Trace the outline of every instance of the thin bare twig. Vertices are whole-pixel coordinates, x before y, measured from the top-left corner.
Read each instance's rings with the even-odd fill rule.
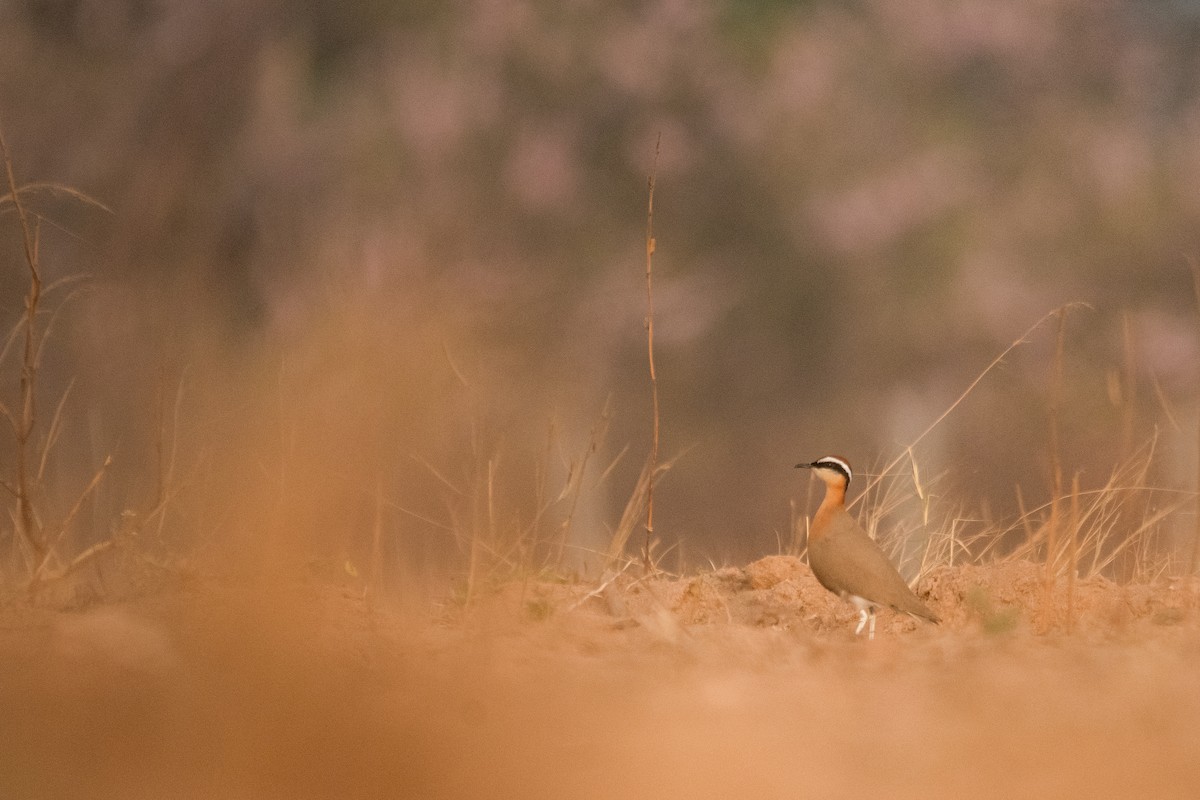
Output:
[[[15,421],[15,454],[16,464],[15,487],[17,491],[18,518],[21,535],[34,554],[35,562],[41,564],[48,552],[33,504],[33,488],[30,473],[31,439],[36,423],[35,409],[38,354],[39,350],[37,320],[42,284],[38,255],[38,242],[36,226],[31,225],[18,188],[7,143],[0,131],[0,153],[3,157],[10,199],[17,211],[29,277],[29,286],[25,301],[25,311],[22,324],[23,340],[23,353],[19,385],[21,398],[20,419]]]

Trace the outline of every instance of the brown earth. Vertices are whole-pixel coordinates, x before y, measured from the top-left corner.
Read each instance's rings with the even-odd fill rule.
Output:
[[[1200,797],[1200,589],[1193,580],[1121,587],[1102,580],[1079,582],[1069,598],[1063,580],[1047,598],[1041,567],[1022,563],[937,570],[922,583],[922,595],[946,621],[938,627],[882,611],[875,642],[852,636],[856,613],[820,588],[800,560],[779,556],[690,578],[616,579],[607,587],[518,580],[433,614],[364,595],[359,586],[310,579],[263,582],[198,578],[124,602],[69,613],[10,602],[0,613],[0,798],[413,798],[1068,797]]]

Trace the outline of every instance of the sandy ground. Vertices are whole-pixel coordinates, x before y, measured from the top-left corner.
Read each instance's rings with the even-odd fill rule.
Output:
[[[692,578],[620,579],[590,598],[591,586],[517,581],[431,614],[366,596],[355,585],[308,579],[255,582],[197,578],[120,603],[64,612],[12,602],[0,612],[0,798],[517,798],[1198,797],[1200,793],[1200,632],[1195,583],[1166,581],[1150,586],[1081,582],[1068,602],[1064,587],[1047,601],[1038,567],[1024,564],[936,571],[922,586],[923,594],[946,621],[938,627],[881,613],[876,641],[853,637],[854,612],[821,590],[799,560],[777,557]]]

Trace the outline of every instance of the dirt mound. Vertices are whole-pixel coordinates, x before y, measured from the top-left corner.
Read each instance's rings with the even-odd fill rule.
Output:
[[[805,630],[816,634],[835,633],[856,627],[857,612],[820,586],[803,560],[790,556],[768,556],[743,568],[728,567],[690,577],[610,578],[600,591],[589,585],[527,582],[480,599],[476,614],[496,613],[496,605],[514,610],[523,602],[526,617],[536,620],[557,614],[610,616],[615,626],[646,623],[652,628],[661,627],[664,613],[671,623],[686,627],[718,624]],[[944,629],[961,628],[996,633],[1023,628],[1039,634],[1055,631],[1118,633],[1138,624],[1178,625],[1200,605],[1200,583],[1184,580],[1167,580],[1154,584],[1118,585],[1100,576],[1071,584],[1060,576],[1048,586],[1043,566],[1019,561],[985,566],[937,567],[921,580],[917,592],[942,619]],[[923,628],[927,624],[887,609],[879,611],[877,635],[904,634]]]

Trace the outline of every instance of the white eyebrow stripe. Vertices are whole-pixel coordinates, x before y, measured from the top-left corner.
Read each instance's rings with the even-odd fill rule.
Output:
[[[845,472],[849,480],[853,478],[853,473],[848,463],[840,458],[829,456],[819,459],[815,464],[820,465],[826,463],[832,463],[841,467]]]

